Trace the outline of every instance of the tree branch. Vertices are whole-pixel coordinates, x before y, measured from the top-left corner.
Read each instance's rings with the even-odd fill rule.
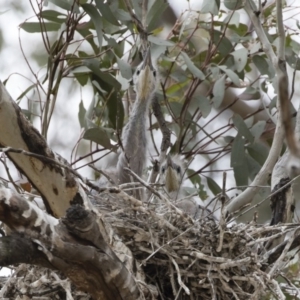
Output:
[[[278,119],[276,125],[273,142],[268,156],[264,164],[259,172],[256,176],[251,184],[251,187],[249,187],[235,198],[227,205],[227,209],[229,212],[233,212],[237,210],[247,204],[251,202],[254,196],[257,192],[260,186],[265,184],[269,177],[280,154],[281,148],[282,148],[284,132],[282,127],[281,116],[281,110],[280,105],[281,101],[280,99],[282,94],[278,93],[278,100],[277,104],[278,112]],[[263,49],[270,61],[275,67],[277,77],[282,76],[282,71],[280,68],[278,58],[274,52],[272,46],[269,41],[260,22],[258,15],[254,13],[253,9],[255,6],[254,0],[248,0],[245,4],[245,9],[250,18],[252,22],[256,32],[262,44]],[[277,91],[281,90],[277,79]],[[281,52],[278,57],[282,57]],[[282,43],[281,39],[278,43]]]
[[[2,237],[0,239],[0,253],[1,251],[0,260],[0,266],[8,266],[23,263],[41,266],[46,268],[55,269],[48,260],[46,256],[38,249],[37,245],[27,238],[22,236],[21,234],[13,234],[13,235]]]
[[[128,249],[120,240],[116,243],[109,229],[109,224],[106,224],[96,213],[89,211],[85,211],[83,207],[79,205],[74,205],[67,211],[67,215],[61,222],[57,219],[47,214],[31,203],[27,201],[19,195],[14,193],[8,189],[1,188],[0,191],[0,220],[10,227],[15,232],[23,233],[33,242],[37,245],[42,254],[54,268],[64,273],[80,289],[87,292],[92,295],[94,299],[114,300],[129,299],[140,299],[140,291],[139,287],[135,281],[135,277],[143,277],[139,269],[133,271],[131,258],[132,254]],[[125,260],[120,260],[121,256]],[[119,253],[120,257],[115,254]]]
[[[11,153],[7,153],[8,156],[20,172],[24,174],[41,195],[48,212],[57,217],[64,215],[68,207],[74,202],[83,204],[85,196],[82,189],[80,189],[78,180],[66,169],[59,167],[55,164],[31,157],[25,157],[22,155]],[[49,148],[45,140],[40,134],[22,114],[21,110],[8,94],[3,84],[0,81],[0,128],[3,128],[0,132],[0,147],[9,147],[20,148],[25,150],[53,160],[66,162]]]

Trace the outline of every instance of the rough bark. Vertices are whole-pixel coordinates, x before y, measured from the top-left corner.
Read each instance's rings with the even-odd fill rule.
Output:
[[[93,212],[84,210],[82,206],[76,205],[71,207],[68,211],[66,217],[60,220],[50,216],[22,197],[12,192],[8,189],[2,188],[0,191],[0,220],[6,224],[12,231],[25,234],[28,240],[22,242],[27,244],[27,249],[31,248],[32,254],[36,254],[36,250],[41,252],[34,260],[25,256],[22,261],[16,252],[14,256],[1,258],[4,265],[16,262],[29,262],[33,264],[41,265],[45,266],[44,258],[40,261],[37,257],[47,258],[47,260],[55,269],[60,271],[66,275],[80,289],[90,294],[95,299],[140,299],[140,291],[134,278],[139,278],[139,274],[132,274],[125,266],[130,267],[131,263],[130,258],[122,261],[115,253],[123,253],[125,257],[132,257],[122,242],[115,243],[109,236],[109,229],[103,222],[100,216]],[[5,242],[6,238],[2,238],[2,246],[7,249]]]
[[[31,264],[49,268],[53,270],[53,266],[49,262],[43,252],[38,250],[38,246],[29,239],[25,237],[20,234],[14,234],[10,236],[0,237],[0,247],[1,251],[0,262],[0,266],[6,266],[15,265],[21,263]]]

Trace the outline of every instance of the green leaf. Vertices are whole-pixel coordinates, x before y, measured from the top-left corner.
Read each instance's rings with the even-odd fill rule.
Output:
[[[285,57],[287,62],[290,66],[292,68],[296,70],[300,70],[300,60],[298,55],[291,49],[286,49],[286,53]]]
[[[114,13],[115,16],[117,20],[124,21],[131,21],[131,17],[129,13],[121,9],[117,9]]]
[[[243,137],[239,134],[235,137],[235,138],[232,144],[231,159],[231,167],[241,166],[245,164],[246,163],[245,158],[245,149],[244,144],[245,146],[245,141]]]
[[[167,96],[171,96],[177,93],[178,92],[182,92],[185,87],[186,87],[188,83],[189,85],[189,81],[185,80],[186,81],[178,82],[168,87],[165,92]],[[176,76],[171,76],[176,79],[177,79]],[[174,75],[173,73],[172,75]]]
[[[180,116],[182,109],[182,105],[183,107],[182,103],[176,102],[170,102],[169,104],[172,111],[176,118]]]
[[[212,100],[214,107],[214,108],[218,108],[222,103],[224,97],[225,91],[225,75],[224,75],[216,81],[213,87],[213,96],[214,96]]]
[[[79,8],[75,1],[73,0],[48,0],[57,6],[63,9],[68,11],[72,11],[78,14],[80,13]]]
[[[205,78],[205,76],[202,71],[195,66],[195,65],[186,53],[182,52],[181,51],[181,56],[182,56],[187,66],[187,67],[194,76],[202,80],[206,79]]]
[[[220,6],[220,1],[214,0],[204,0],[201,7],[200,12],[204,14],[205,13],[210,13],[214,15],[218,15]]]
[[[174,46],[174,43],[171,41],[159,38],[155,36],[151,35],[149,36],[148,37],[148,41],[154,44],[161,46]]]
[[[92,81],[91,79],[92,84],[98,91],[98,93],[99,91],[101,95],[102,94],[106,95],[107,94],[106,90],[105,90],[102,88],[101,79],[100,80],[97,76],[96,78],[94,77]]]
[[[82,128],[86,128],[85,124],[86,125],[85,119],[86,111],[83,104],[82,99],[79,105],[78,119],[80,124],[81,129]]]
[[[202,180],[198,173],[195,175],[191,176],[190,180],[194,186],[197,190],[200,198],[203,200],[207,199],[208,197],[207,193],[205,189],[205,187],[202,183]],[[193,175],[195,171],[191,169],[187,169],[186,171],[188,176]]]
[[[83,60],[83,64],[87,67],[97,76],[102,80],[107,83],[114,87],[116,90],[120,90],[121,89],[121,85],[110,73],[106,72],[102,72],[100,69],[100,64],[98,60],[94,59],[85,59],[87,60]]]
[[[244,137],[250,142],[252,143],[254,140],[254,138],[245,123],[241,116],[237,114],[235,114],[232,119],[233,119],[233,122],[238,131],[239,135],[243,136]]]
[[[260,121],[259,121],[255,124],[254,124],[250,130],[252,134],[254,137],[255,141],[257,141],[260,137],[263,132],[264,132],[266,124],[266,121],[262,120]]]
[[[223,33],[219,31],[215,30],[213,32],[213,41],[219,51],[224,57],[226,56],[232,51],[233,47],[230,41],[225,35],[223,37]]]
[[[268,156],[269,150],[270,149],[261,143],[255,143],[250,145],[247,148],[247,150],[251,157],[255,159],[261,166],[263,165]]]
[[[31,85],[20,94],[16,100],[17,101],[21,99],[31,90],[37,85],[33,84]]]
[[[118,66],[122,76],[127,79],[128,79],[128,80],[132,78],[132,71],[131,67],[128,63],[121,59],[116,55],[115,55],[116,57]]]
[[[235,68],[237,72],[242,72],[240,71],[244,70],[245,66],[247,62],[248,56],[248,50],[244,48],[241,48],[231,53],[231,54],[234,58]]]
[[[267,62],[266,59],[259,55],[255,55],[253,58],[253,62],[258,69],[259,71],[262,75],[264,74],[268,74],[268,69],[269,67]]]
[[[90,128],[94,128],[95,126],[95,125],[92,121],[93,113],[94,115],[95,100],[95,96],[94,96],[88,108],[85,113],[84,118],[84,125],[83,127],[87,129]]]
[[[203,201],[207,199],[208,197],[208,195],[204,185],[202,184],[200,184],[200,188],[198,190],[198,194],[199,196]]]
[[[248,185],[248,174],[247,161],[245,155],[245,141],[243,137],[239,134],[235,137],[235,138],[232,144],[231,161],[231,166],[233,169],[236,182],[237,186],[241,186]]]
[[[249,178],[252,180],[254,180],[255,177],[259,172],[261,168],[261,167],[257,162],[256,160],[255,160],[250,156],[246,153],[245,157],[246,157],[248,169],[249,171]]]
[[[234,141],[234,137],[232,136],[231,136],[227,135],[229,136],[225,136],[224,135],[223,140],[225,143],[225,144],[229,144],[233,142]]]
[[[47,31],[48,32],[53,31],[57,31],[60,29],[61,25],[62,24],[57,23],[47,22],[43,23],[41,28],[41,24],[38,22],[26,22],[20,25],[20,27],[25,31],[30,33],[34,33]]]
[[[95,0],[97,8],[98,8],[104,18],[110,23],[117,26],[121,26],[120,25],[118,21],[115,17],[115,16],[112,12],[107,1],[105,4],[103,0]]]
[[[79,24],[76,28],[76,31],[84,37],[86,41],[90,44],[93,49],[94,53],[97,54],[99,53],[99,47],[95,44],[92,32],[85,26],[87,24],[80,26]]]
[[[113,92],[109,99],[107,103],[109,122],[110,120],[110,125],[113,129],[120,130],[122,129],[124,120],[124,107],[121,98],[117,92]]]
[[[240,23],[238,26],[232,25],[227,26],[232,30],[238,35],[237,37],[241,39],[239,40],[247,40],[247,38],[248,26],[244,24]],[[237,12],[234,12],[234,14],[237,14]]]
[[[226,68],[225,66],[219,66],[219,68],[223,70],[232,82],[238,87],[240,86],[240,81],[238,75],[231,70]]]
[[[211,191],[214,195],[220,194],[222,191],[222,190],[218,184],[211,178],[210,177],[206,177],[208,186]]]
[[[202,114],[203,118],[205,118],[210,114],[212,106],[208,98],[204,96],[201,95],[192,97],[197,99],[197,103],[199,107]]]
[[[242,8],[244,4],[244,1],[242,0],[224,0],[224,5],[227,9],[232,10],[237,10]]]
[[[262,75],[266,74],[267,75],[268,75],[271,80],[273,78],[275,74],[274,67],[269,64],[267,60],[263,57],[259,55],[255,55],[253,58],[253,62],[254,64],[257,68],[261,74]]]
[[[245,90],[245,91],[241,93],[238,97],[241,100],[256,100],[261,99],[261,94],[258,88],[255,88],[251,86],[248,86]]]
[[[245,163],[243,166],[239,166],[233,167],[234,175],[236,183],[236,186],[243,190],[248,186],[248,182],[249,174],[247,162],[246,157],[245,159]]]
[[[74,76],[81,86],[85,86],[88,82],[89,81],[90,75],[89,73],[77,72],[72,72]]]
[[[59,13],[59,12],[52,10],[43,10],[42,12],[37,15],[45,19],[53,22],[60,23],[60,24],[65,22],[67,17],[67,15]]]
[[[269,113],[271,113],[272,109],[276,107],[277,103],[277,96],[274,96],[271,100],[271,102],[269,104]]]
[[[233,27],[234,28],[233,30],[239,27],[240,21],[240,14],[238,12],[234,11],[235,12],[229,12],[223,21],[224,24],[229,24],[226,26],[230,26],[232,30]]]
[[[97,34],[98,41],[99,45],[99,53],[101,50],[103,38],[103,28],[102,19],[95,6],[90,4],[82,4],[83,9],[84,9],[89,16],[90,16],[93,23],[95,27]]]
[[[74,54],[67,54],[66,53],[65,58],[67,62],[68,67],[74,68],[73,67],[81,66],[81,62],[78,56]]]
[[[155,29],[158,20],[160,20],[161,16],[169,4],[167,2],[165,3],[162,1],[155,1],[154,3],[148,12],[147,15],[146,23],[148,24],[147,28],[148,32],[150,32]]]
[[[134,11],[139,20],[142,20],[142,2],[139,0],[132,0],[131,2],[133,6]]]
[[[111,149],[115,147],[110,143],[110,140],[107,133],[107,132],[104,128],[98,127],[94,128],[91,128],[86,130],[83,136],[83,139],[89,140],[94,142],[102,146],[107,149]]]

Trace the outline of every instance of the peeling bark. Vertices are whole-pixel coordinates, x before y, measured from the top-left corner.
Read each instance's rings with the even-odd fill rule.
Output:
[[[21,154],[7,153],[9,157],[21,173],[24,174],[41,195],[43,199],[48,212],[56,217],[60,217],[64,215],[67,209],[73,201],[83,204],[83,196],[79,194],[79,184],[74,176],[66,169],[60,167],[48,161],[44,161],[33,157],[28,157]],[[0,147],[10,147],[19,148],[43,156],[47,158],[54,159],[65,164],[67,162],[52,151],[48,146],[45,140],[40,134],[23,115],[20,108],[11,98],[3,85],[0,81]]]

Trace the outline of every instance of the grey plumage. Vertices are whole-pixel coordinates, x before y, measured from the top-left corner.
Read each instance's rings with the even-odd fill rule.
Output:
[[[160,182],[164,184],[166,191],[171,199],[174,201],[181,197],[182,192],[181,185],[182,184],[184,167],[183,164],[178,155],[176,155],[172,157],[168,155],[165,161],[161,163],[160,174]]]
[[[184,166],[182,161],[178,155],[172,156],[168,155],[165,161],[162,163],[160,171],[160,182],[164,184],[166,192],[167,192],[171,200],[174,201],[176,206],[189,215],[193,218],[197,219],[209,216],[216,219],[210,210],[202,206],[193,198],[186,198],[179,200],[184,197],[184,193],[182,185],[184,178]]]
[[[157,72],[152,63],[150,49],[149,47],[142,63],[138,66],[133,79],[136,92],[136,99],[133,106],[128,122],[123,130],[122,137],[122,142],[123,150],[118,159],[117,168],[119,183],[126,183],[131,181],[128,173],[124,168],[129,168],[139,176],[143,176],[142,175],[146,160],[147,148],[146,130],[147,116],[150,104],[157,87]]]

